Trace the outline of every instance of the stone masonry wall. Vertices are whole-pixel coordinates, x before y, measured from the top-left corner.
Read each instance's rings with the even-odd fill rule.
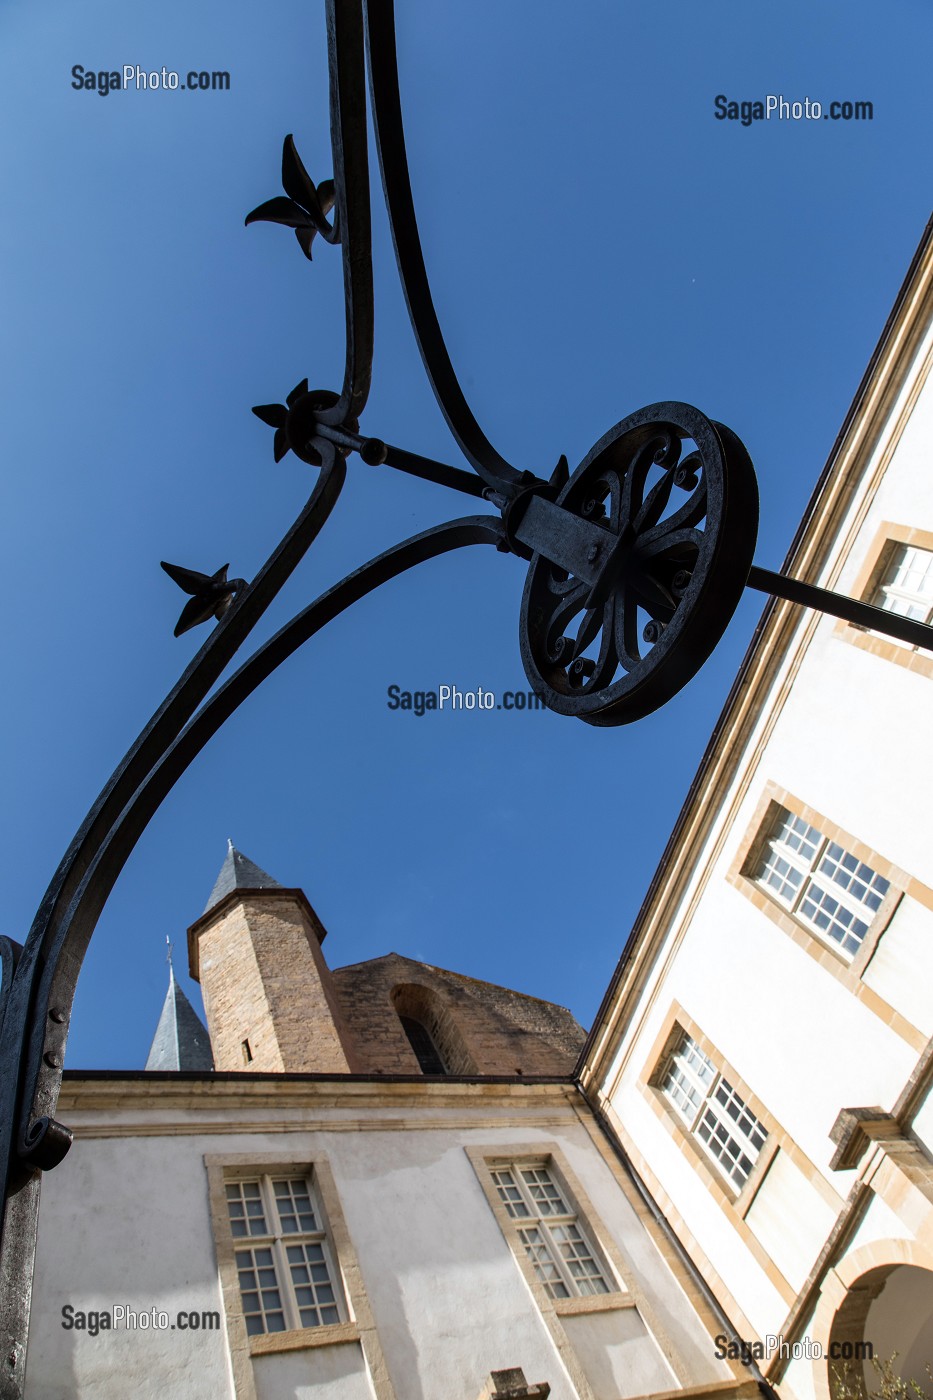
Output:
[[[390,953],[383,958],[333,971],[333,983],[344,1020],[358,1048],[361,1066],[371,1072],[418,1074],[420,1068],[399,1020],[395,1004],[406,1015],[405,1000],[414,1009],[413,990],[420,987],[431,993],[432,1017],[426,1021],[443,1056],[446,1050],[450,1072],[511,1075],[517,1073],[557,1077],[571,1074],[586,1034],[565,1008]]]
[[[238,892],[237,898],[222,902],[213,916],[194,927],[199,947],[199,974],[216,1069],[223,1071],[348,1073],[358,1067],[351,1036],[334,997],[332,979],[319,944],[319,926],[292,891]],[[248,1060],[243,1047],[247,1040],[252,1058]]]

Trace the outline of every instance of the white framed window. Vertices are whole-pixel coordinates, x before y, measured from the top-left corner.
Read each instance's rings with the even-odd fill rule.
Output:
[[[310,1179],[288,1175],[267,1175],[226,1181],[225,1193],[246,1330],[249,1336],[324,1326],[346,1321],[346,1312],[320,1208]]]
[[[802,818],[784,808],[778,808],[755,875],[758,882],[825,941],[850,960],[858,953],[874,917],[891,888],[890,882],[836,841],[829,838]]]
[[[933,552],[913,545],[898,542],[890,551],[870,602],[889,611],[927,624],[933,619]]]
[[[568,1199],[566,1191],[557,1182],[547,1161],[531,1160],[489,1163],[489,1170],[501,1203],[514,1224],[519,1238],[536,1276],[550,1298],[565,1299],[610,1293],[607,1273]]]
[[[724,1074],[688,1033],[682,1032],[660,1068],[657,1078],[658,1088],[723,1175],[739,1190],[744,1186],[767,1140],[768,1131]]]

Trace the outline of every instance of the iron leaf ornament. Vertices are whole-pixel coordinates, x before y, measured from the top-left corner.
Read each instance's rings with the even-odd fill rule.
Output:
[[[245,580],[239,578],[227,580],[228,563],[211,575],[162,561],[160,566],[182,590],[192,596],[183,609],[174,630],[175,637],[212,618],[220,619],[230,608],[237,594],[247,586]]]
[[[304,379],[286,396],[286,403],[255,406],[251,412],[262,421],[275,429],[273,444],[274,458],[277,464],[290,450],[308,465],[322,466],[323,456],[319,446],[313,446],[314,439],[319,436],[322,414],[338,405],[339,395],[329,390],[308,390],[308,380]],[[357,427],[356,420],[348,420],[342,426],[355,435]],[[351,449],[348,444],[340,444],[337,449],[345,455]]]
[[[277,196],[257,207],[246,216],[245,225],[261,221],[277,223],[293,229],[300,247],[307,258],[312,259],[311,246],[316,235],[320,234],[330,243],[340,242],[337,221],[329,222],[327,216],[335,204],[335,183],[329,178],[316,187],[308,174],[296,150],[293,138],[290,133],[284,140],[282,160],[282,183],[287,197]]]

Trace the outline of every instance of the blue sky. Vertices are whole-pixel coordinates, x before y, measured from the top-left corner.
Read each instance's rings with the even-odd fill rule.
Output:
[[[742,436],[758,469],[763,509],[757,562],[778,568],[889,311],[930,212],[929,58],[933,13],[921,0],[772,5],[758,0],[587,0],[573,7],[544,0],[398,0],[401,83],[416,204],[438,311],[460,379],[489,438],[513,464],[547,474],[563,451],[573,467],[610,426],[647,402],[688,400]],[[274,465],[270,431],[249,414],[251,404],[281,400],[298,380],[339,388],[344,354],[340,252],[323,246],[309,265],[284,229],[242,226],[245,212],[278,192],[281,139],[290,131],[314,179],[330,175],[323,5],[128,5],[7,2],[0,17],[3,217],[3,543],[6,683],[2,688],[5,933],[21,940],[61,855],[99,788],[206,635],[171,636],[182,598],[158,560],[252,577],[310,492],[312,471],[290,456]],[[516,639],[524,564],[489,550],[467,550],[396,580],[329,627],[247,702],[181,781],[143,836],[103,914],[82,971],[67,1062],[72,1067],[141,1067],[165,994],[164,937],[171,935],[187,990],[184,928],[201,912],[230,838],[283,884],[302,886],[329,930],[326,954],[334,967],[394,951],[567,1004],[586,1026],[593,1016],[761,609],[760,595],[747,594],[714,658],[674,702],[635,726],[603,731],[548,714],[402,714],[387,710],[387,687],[526,689]],[[327,528],[251,641],[253,646],[344,573],[405,536],[471,509],[465,497],[351,461],[348,485]],[[378,187],[374,187],[376,359],[364,431],[448,462],[459,459],[427,384],[407,321]],[[88,93],[72,89],[71,69],[228,69],[229,93]],[[719,122],[712,105],[718,93],[735,100],[871,100],[873,122]]]

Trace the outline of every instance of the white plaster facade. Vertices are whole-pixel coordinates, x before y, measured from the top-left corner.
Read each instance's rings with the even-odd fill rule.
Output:
[[[933,1353],[933,1237],[933,1105],[928,1098],[933,1028],[933,850],[931,834],[933,663],[918,652],[779,602],[765,616],[587,1047],[583,1082],[608,1115],[624,1147],[744,1339],[872,1340],[880,1358],[896,1350],[924,1384]],[[909,540],[933,551],[933,385],[928,377],[933,349],[932,254],[929,229],[784,571],[856,598],[871,592],[884,540]],[[763,823],[776,808],[792,811],[886,876],[892,889],[859,954],[851,960],[786,910],[759,882]],[[696,1039],[768,1130],[767,1142],[742,1189],[726,1179],[655,1080],[677,1026]],[[785,1393],[829,1400],[827,1361],[776,1359],[762,1369]],[[835,1129],[842,1109],[883,1109],[882,1122]]]
[[[126,1394],[170,1400],[255,1396],[260,1400],[476,1400],[493,1370],[521,1366],[529,1382],[549,1382],[553,1400],[603,1400],[700,1388],[703,1393],[747,1394],[744,1372],[713,1357],[709,1339],[712,1320],[663,1235],[647,1214],[576,1087],[566,1084],[379,1083],[308,1077],[103,1075],[66,1080],[62,1099],[78,1136],[65,1171],[49,1175],[44,1185],[26,1392],[38,1400],[125,1400]],[[328,1176],[327,1223],[349,1300],[350,1324],[289,1335],[286,1349],[267,1349],[276,1338],[238,1339],[224,1291],[209,1175],[249,1163],[272,1170],[285,1163]],[[610,1297],[549,1306],[533,1290],[481,1183],[475,1161],[502,1155],[552,1159],[618,1287]],[[62,1307],[111,1313],[119,1302],[141,1310],[219,1312],[220,1330],[110,1330],[96,1335],[62,1327]]]

